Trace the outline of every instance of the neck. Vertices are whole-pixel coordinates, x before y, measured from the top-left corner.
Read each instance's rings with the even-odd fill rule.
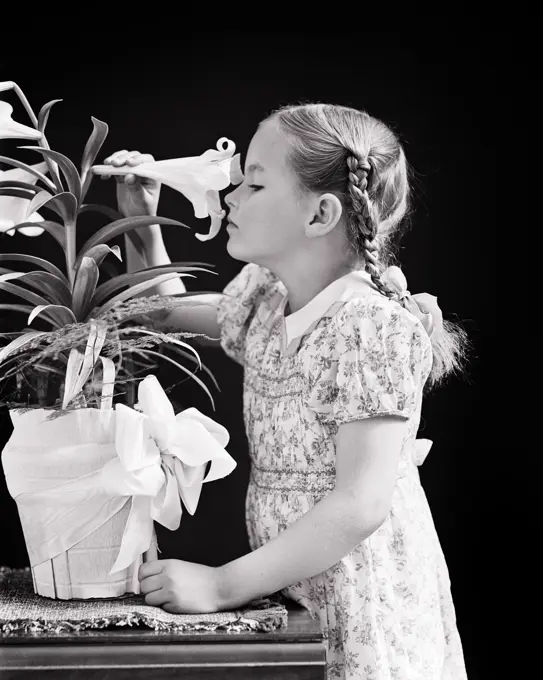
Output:
[[[288,302],[285,311],[285,315],[293,313],[304,307],[323,290],[337,279],[355,270],[352,265],[344,263],[313,262],[298,263],[294,266],[273,270],[286,287],[288,294]]]

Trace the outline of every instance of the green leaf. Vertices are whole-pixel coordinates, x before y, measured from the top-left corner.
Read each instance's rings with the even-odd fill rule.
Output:
[[[82,204],[79,209],[79,214],[86,212],[92,211],[101,213],[113,220],[118,220],[123,218],[122,214],[118,211],[114,209],[104,205],[98,204]]]
[[[66,192],[55,195],[51,203],[58,206],[63,218],[64,224],[66,225],[75,223],[77,215],[77,198],[73,193]]]
[[[22,198],[32,200],[33,196],[29,191],[17,188],[0,188],[0,196],[9,196]]]
[[[68,287],[69,285],[68,280],[60,269],[46,260],[35,256],[25,254],[13,253],[0,253],[0,261],[23,261],[40,267],[61,279]]]
[[[28,226],[34,227],[38,226],[42,228],[55,238],[60,245],[61,245],[64,250],[65,246],[65,231],[62,225],[54,222],[48,221],[43,221],[38,223],[30,222],[24,222],[14,226],[13,229],[17,230],[23,227]]]
[[[41,109],[38,116],[38,127],[39,131],[43,134],[48,121],[49,115],[52,108],[54,104],[63,101],[62,99],[57,99],[49,102],[44,105]]]
[[[62,170],[67,182],[69,192],[75,196],[78,206],[81,200],[81,180],[76,167],[70,159],[61,153],[41,147],[27,146],[22,146],[18,148],[34,150],[44,155],[44,157],[54,161],[59,165]]]
[[[13,304],[0,304],[0,310],[3,310],[16,312],[20,312],[25,314],[27,318],[32,313],[35,308],[31,306],[27,305]],[[55,327],[57,326],[53,319],[46,315],[44,315],[44,321],[45,321]]]
[[[74,285],[72,297],[72,305],[75,316],[79,320],[83,320],[87,312],[90,303],[93,297],[99,277],[99,269],[95,260],[91,257],[83,257],[82,261],[77,270]]]
[[[91,330],[88,337],[84,355],[82,355],[75,347],[71,350],[66,373],[65,388],[63,399],[62,408],[66,408],[67,404],[81,391],[99,357],[101,351],[104,343],[107,331],[106,324],[94,321],[91,325]]]
[[[8,380],[20,372],[20,368],[16,363],[21,360],[30,353],[23,351],[17,355],[9,357],[4,361],[0,364],[1,368],[0,373],[0,383],[3,381]]]
[[[209,368],[205,364],[201,364],[201,362],[191,355],[173,344],[167,343],[170,349],[178,353],[187,359],[199,364],[200,369],[207,373],[212,381],[216,389],[220,392],[220,388],[213,374]]]
[[[177,274],[163,274],[152,279],[141,283],[134,286],[129,289],[122,292],[112,298],[97,310],[93,309],[93,316],[101,316],[111,310],[117,302],[121,302],[137,295],[146,290],[167,281],[180,276]]]
[[[130,234],[125,234],[128,240],[134,247],[136,251],[140,256],[144,257],[145,251],[145,245],[140,234],[133,230]]]
[[[18,337],[12,341],[7,345],[0,350],[0,364],[4,362],[8,356],[17,350],[23,347],[37,337],[42,336],[48,333],[41,331],[30,331]]]
[[[77,204],[76,197],[71,193],[67,192],[63,192],[53,196],[41,203],[40,208],[45,207],[49,207],[55,211],[62,219],[65,225],[74,223],[77,215]],[[42,194],[37,194],[34,200],[36,201],[37,206],[41,200],[37,198]],[[40,192],[43,193],[45,198],[45,192]]]
[[[168,342],[172,343],[172,345],[177,345],[188,349],[192,351],[197,361],[198,365],[201,370],[202,367],[201,360],[196,350],[189,344],[175,338],[170,338]],[[133,328],[128,330],[137,334],[147,335],[161,338],[164,334],[146,329],[142,328]]]
[[[90,249],[85,257],[93,258],[98,267],[109,253],[113,253],[122,263],[122,257],[120,249],[118,245],[111,247],[105,244],[101,244]]]
[[[5,188],[13,188],[24,189],[29,192],[35,194],[41,191],[41,187],[28,183],[20,181],[14,181],[16,180],[11,181],[5,180],[7,181],[0,181],[0,188],[4,189]]]
[[[32,310],[34,308],[28,305],[14,304],[0,304],[0,310],[13,311],[17,311],[21,312],[26,313],[27,317]]]
[[[114,263],[110,261],[104,260],[100,267],[100,271],[101,277],[106,280],[113,278],[121,273]]]
[[[42,207],[48,203],[54,197],[51,193],[46,190],[42,190],[35,194],[27,209],[27,217],[38,211]]]
[[[65,369],[62,370],[52,366],[40,362],[35,364],[36,368],[45,372],[54,373],[64,378],[65,374]],[[56,361],[60,360],[65,359],[62,355],[59,355]],[[62,362],[66,364],[66,359]]]
[[[218,391],[221,391],[219,386],[215,378],[210,370],[205,365],[201,363],[200,357],[196,351],[192,346],[177,339],[172,338],[167,343],[165,342],[163,346],[167,344],[171,350],[175,351],[198,365],[199,369],[204,370],[210,377]],[[163,334],[148,330],[149,329],[135,328],[129,330],[132,330],[136,333],[157,337],[161,337]],[[194,356],[183,350],[182,347],[190,350],[196,356]]]
[[[27,189],[11,187],[9,188],[0,188],[0,196],[4,195],[26,199],[30,201],[36,201],[30,204],[27,209],[27,214],[30,215],[38,209],[46,204],[46,200],[37,199],[38,196],[49,197],[47,200],[51,201],[51,204],[47,206],[53,210],[63,219],[66,214],[66,202],[64,198],[62,204],[55,202],[56,197],[47,191],[33,185],[29,185],[35,190],[32,193]],[[5,182],[14,186],[14,182]]]
[[[56,193],[57,189],[54,183],[50,180],[43,174],[30,166],[20,161],[3,156],[0,156],[0,162],[3,162],[11,166],[19,168],[27,171],[37,177],[41,180],[48,186],[50,190]]]
[[[108,241],[124,233],[137,228],[155,224],[175,226],[190,228],[186,225],[178,221],[167,218],[163,218],[154,216],[141,216],[137,217],[130,217],[121,219],[103,227],[94,234],[83,246],[77,258],[76,265],[78,265],[81,259],[91,247]]]
[[[97,288],[93,302],[93,306],[100,304],[117,290],[125,286],[132,286],[161,274],[173,272],[183,273],[191,271],[202,271],[210,273],[215,273],[205,269],[196,267],[186,267],[184,263],[172,263],[167,265],[162,265],[134,272],[126,273],[109,280]]]
[[[109,128],[106,123],[96,118],[91,116],[93,124],[93,130],[88,140],[83,153],[81,165],[81,175],[83,184],[81,198],[84,199],[94,175],[89,171],[107,136]]]
[[[213,398],[208,388],[195,374],[188,370],[188,369],[169,357],[152,350],[139,348],[137,351],[143,354],[148,354],[156,356],[165,360],[173,364],[179,369],[187,374],[194,380],[199,384],[206,393],[210,399],[213,408],[215,411],[215,406]],[[123,351],[132,351],[129,347]]]
[[[25,198],[31,201],[27,209],[27,215],[31,215],[38,210],[44,207],[50,208],[62,219],[65,224],[75,222],[77,211],[77,205],[75,197],[72,193],[65,192],[53,195],[46,190],[40,190],[38,187],[38,192],[32,197],[29,192],[20,193],[24,190],[16,189],[0,189],[0,195],[10,195]]]
[[[4,290],[17,296],[36,306],[44,305],[47,306],[48,302],[45,298],[32,292],[7,281],[0,281],[0,290]],[[50,317],[54,322],[55,327],[60,327],[65,325],[65,317],[61,316],[59,313],[51,312]]]
[[[0,304],[0,310],[4,309],[8,311],[20,312],[25,314],[28,317],[32,312],[36,308],[31,306],[18,304]],[[57,326],[56,322],[50,317],[44,314],[44,320],[51,325],[56,328]]]
[[[44,305],[40,305],[35,308],[30,315],[27,322],[29,324],[39,315],[46,311],[52,314],[54,313],[49,310],[58,310],[55,315],[59,314],[62,318],[63,315],[65,322],[60,325],[65,325],[73,323],[78,323],[71,309],[62,305],[46,304]]]
[[[46,296],[50,303],[69,306],[71,303],[71,293],[70,289],[63,280],[48,272],[36,271],[22,273],[17,277],[17,281],[24,283]]]

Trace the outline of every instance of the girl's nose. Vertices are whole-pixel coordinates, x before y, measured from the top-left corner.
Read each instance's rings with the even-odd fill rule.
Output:
[[[231,209],[235,208],[236,202],[236,196],[237,188],[226,195],[224,200],[225,200],[226,205]]]

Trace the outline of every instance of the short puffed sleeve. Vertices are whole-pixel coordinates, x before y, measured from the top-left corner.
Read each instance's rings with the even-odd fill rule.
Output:
[[[221,338],[220,343],[226,354],[242,366],[245,362],[245,354],[247,338],[256,314],[260,306],[269,295],[272,287],[277,281],[276,277],[268,269],[250,262],[226,285],[217,307],[217,318],[221,331]]]
[[[370,300],[362,298],[348,301],[337,315],[335,329],[336,342],[334,354],[337,358],[337,365],[335,397],[331,404],[331,416],[338,426],[351,421],[377,416],[394,415],[408,419],[419,406],[422,389],[431,369],[432,359],[430,339],[420,321],[399,304],[379,296],[371,296]]]

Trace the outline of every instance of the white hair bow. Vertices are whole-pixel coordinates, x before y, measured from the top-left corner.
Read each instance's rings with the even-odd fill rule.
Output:
[[[407,288],[407,282],[405,276],[399,267],[395,266],[391,266],[386,269],[381,277],[382,282],[397,294],[399,302],[414,315],[419,318],[429,336],[436,332],[440,332],[443,328],[443,317],[442,312],[437,303],[437,297],[427,293],[421,293],[412,295]]]

